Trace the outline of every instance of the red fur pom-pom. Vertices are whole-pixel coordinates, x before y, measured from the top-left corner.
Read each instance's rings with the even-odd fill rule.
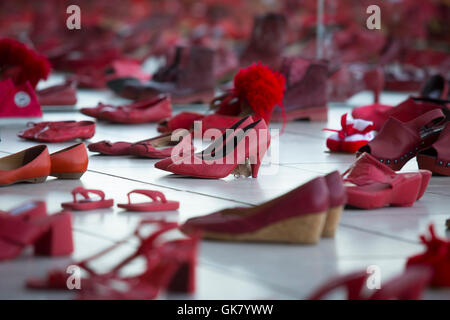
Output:
[[[240,70],[234,78],[234,93],[240,99],[245,100],[259,117],[264,118],[267,123],[269,122],[273,110],[276,105],[282,105],[285,87],[285,79],[283,75],[259,63],[256,63],[247,68]]]
[[[40,79],[46,79],[50,71],[50,64],[48,60],[33,50],[28,48],[24,44],[12,39],[6,38],[4,39],[0,39],[0,78],[11,78],[15,84],[21,84],[27,81],[35,88]]]

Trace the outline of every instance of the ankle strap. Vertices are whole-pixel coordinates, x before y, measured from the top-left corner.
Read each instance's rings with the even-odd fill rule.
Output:
[[[443,123],[445,119],[445,116],[441,109],[438,108],[430,111],[408,122],[408,127],[412,128],[415,132],[422,131],[423,127],[424,128],[426,129],[435,127]]]

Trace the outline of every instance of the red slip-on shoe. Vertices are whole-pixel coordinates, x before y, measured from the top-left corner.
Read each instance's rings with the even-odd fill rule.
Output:
[[[114,106],[106,104],[104,104],[101,102],[99,102],[96,107],[82,108],[80,110],[81,113],[88,116],[95,118],[99,120],[103,120],[101,117],[101,111],[105,109],[111,108],[111,109],[115,108]]]
[[[195,149],[192,143],[192,135],[186,132],[179,134],[175,131],[175,132],[162,135],[145,141],[132,144],[129,148],[129,154],[133,156],[156,159],[162,159],[174,156],[178,158],[182,156],[189,156]]]
[[[27,221],[34,218],[44,217],[47,216],[46,202],[42,201],[28,201],[8,211],[0,211],[0,215],[7,215],[12,216],[19,217]]]
[[[194,122],[202,119],[206,116],[198,113],[188,112],[182,112],[167,119],[161,120],[158,124],[157,128],[158,132],[165,133],[174,131],[178,129],[185,129],[190,130]]]
[[[151,190],[144,190],[139,189],[131,191],[127,194],[128,198],[128,204],[118,204],[117,207],[125,209],[129,211],[149,212],[162,211],[168,211],[177,210],[179,207],[179,202],[166,199],[163,193],[157,191]],[[153,200],[151,202],[137,203],[131,203],[131,194],[141,194],[147,196]]]
[[[209,155],[205,154],[188,156],[168,166],[165,170],[180,175],[209,179],[218,179],[223,178],[232,173],[243,176],[257,178],[258,172],[263,158],[270,144],[270,133],[264,120],[260,119],[244,128],[235,130],[234,136],[225,143],[222,148],[217,149]]]
[[[50,175],[56,177],[60,179],[79,179],[87,171],[89,160],[86,148],[84,143],[79,143],[51,154],[50,156],[51,162],[51,171]]]
[[[330,205],[330,198],[329,191],[326,181],[323,177],[319,177],[273,200],[252,208],[237,208],[227,209],[204,216],[189,219],[180,229],[187,234],[199,232],[202,238],[209,239],[231,241],[247,241],[280,242],[307,244],[314,244],[318,242],[322,234],[327,212]]]
[[[0,158],[0,186],[7,186],[15,183],[24,182],[38,183],[46,180],[50,173],[51,167],[51,162],[47,146],[43,145],[39,145],[14,154]]]
[[[333,279],[322,286],[311,295],[307,300],[319,300],[324,298],[330,293],[338,289],[345,288],[347,295],[346,300],[420,300],[424,291],[430,283],[431,276],[431,272],[429,268],[415,267],[392,279],[383,284],[380,289],[366,289],[367,279],[370,275],[366,270],[354,273]]]
[[[0,101],[2,101],[2,106],[0,109],[0,118],[38,118],[42,117],[42,110],[34,91],[30,84],[26,82],[20,85],[15,85],[11,79],[9,78],[0,81]]]
[[[368,121],[357,119],[353,120],[351,119],[347,119],[347,114],[343,114],[341,118],[342,130],[324,129],[322,130],[336,132],[327,138],[326,143],[331,152],[335,152],[356,153],[361,147],[365,145],[375,137],[373,123]]]
[[[334,171],[325,176],[325,179],[329,190],[330,200],[330,205],[327,213],[326,218],[325,224],[322,233],[322,237],[334,237],[339,224],[340,217],[347,200],[346,190],[343,181],[342,177],[338,171]]]
[[[438,139],[431,147],[420,152],[417,156],[417,160],[419,168],[422,169],[430,170],[433,174],[446,176],[450,176],[450,122],[447,122],[445,128],[440,134]]]
[[[373,157],[369,154],[363,153],[356,161],[343,175],[345,185],[348,199],[347,204],[354,207],[365,209],[371,209],[380,208],[388,205],[397,206],[411,206],[422,196],[426,189],[430,176],[429,172],[396,173],[390,168]]]
[[[62,208],[70,210],[82,211],[98,209],[107,208],[111,208],[114,204],[114,199],[105,199],[105,195],[103,191],[99,190],[90,189],[86,189],[82,187],[77,187],[72,190],[73,202],[69,202],[61,203]],[[89,194],[94,194],[99,196],[101,200],[89,198]],[[76,199],[78,194],[82,195],[85,198],[81,200]]]
[[[126,142],[115,142],[113,143],[109,141],[104,140],[98,142],[89,144],[87,147],[89,151],[93,152],[97,152],[104,155],[112,155],[116,156],[125,155],[130,155],[129,150],[130,146],[134,143]]]
[[[6,260],[13,259],[19,255],[26,246],[33,245],[35,255],[61,256],[71,254],[73,251],[72,226],[70,212],[62,212],[57,214],[25,220],[20,217],[0,215],[0,260]]]
[[[431,285],[437,287],[450,287],[450,242],[446,239],[442,239],[436,236],[433,225],[429,225],[429,229],[430,237],[427,239],[425,235],[421,235],[420,238],[422,242],[426,247],[426,252],[408,258],[406,265],[406,269],[417,267],[420,266],[432,268],[432,274]]]
[[[135,124],[140,123],[157,122],[172,115],[171,101],[169,96],[165,96],[158,99],[153,99],[132,104],[128,106],[120,106],[112,110],[109,108],[105,108],[100,111],[100,119],[107,120],[116,123]]]
[[[75,105],[77,102],[76,91],[77,85],[76,81],[67,81],[63,83],[56,85],[40,90],[36,90],[36,95],[40,104],[47,106],[54,106]]]
[[[28,129],[26,129],[18,133],[18,136],[25,139],[33,139],[35,135],[49,125],[52,124],[52,126],[67,126],[76,125],[76,121],[70,120],[72,121],[60,121],[48,122],[50,121],[34,123],[35,122],[28,122],[27,125]]]
[[[119,299],[123,300],[134,299],[155,299],[160,291],[184,293],[191,293],[195,291],[195,271],[197,260],[198,237],[161,242],[160,237],[167,232],[178,228],[177,223],[149,220],[143,220],[139,224],[135,232],[130,236],[88,258],[78,262],[70,263],[86,271],[87,276],[81,279],[82,287],[76,291],[80,293],[77,299]],[[128,256],[106,273],[99,274],[88,264],[108,254],[113,254],[115,249],[135,238],[139,241],[136,251]],[[36,278],[28,279],[26,283],[27,288],[49,290],[67,290],[67,282],[69,275],[65,269],[50,271],[45,279]],[[143,258],[146,263],[145,271],[139,274],[125,277],[120,274],[122,269],[138,258]],[[141,229],[150,227],[155,225],[157,229],[148,235],[143,235]]]
[[[203,155],[210,155],[213,151],[223,147],[223,144],[230,139],[234,135],[234,131],[240,128],[242,129],[249,125],[253,122],[253,118],[251,116],[247,116],[234,123],[231,127],[222,134],[222,136],[217,139],[204,150],[196,154],[196,156],[201,157],[203,153]],[[172,153],[170,157],[155,163],[155,168],[167,171],[168,166],[172,164],[177,161],[181,160],[184,156],[177,153]],[[187,154],[187,156],[191,154]]]
[[[371,154],[374,157],[394,170],[400,170],[411,158],[415,157],[418,152],[427,148],[433,144],[437,139],[442,128],[442,124],[445,118],[441,109],[434,109],[408,122],[404,122],[392,117],[386,122],[377,136],[366,145],[362,147],[358,150],[358,154],[366,152]]]
[[[77,139],[88,139],[94,136],[96,126],[95,122],[89,121],[78,121],[80,122],[69,123],[66,125],[60,122],[54,124],[51,122],[47,122],[44,126],[40,126],[39,123],[35,125],[41,127],[37,130],[33,128],[20,132],[18,136],[26,139],[49,143],[63,142],[72,140]],[[34,135],[29,134],[28,130],[33,131]]]

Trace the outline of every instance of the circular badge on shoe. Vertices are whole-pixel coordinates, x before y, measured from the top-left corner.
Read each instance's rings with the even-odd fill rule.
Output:
[[[27,93],[23,91],[20,91],[16,93],[14,97],[14,101],[17,106],[23,108],[23,107],[27,107],[30,103],[31,102],[31,98],[28,93]]]

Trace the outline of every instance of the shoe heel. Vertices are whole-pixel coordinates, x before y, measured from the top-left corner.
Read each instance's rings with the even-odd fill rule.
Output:
[[[75,173],[51,173],[51,176],[53,176],[59,179],[79,179],[83,176],[84,172],[79,172]]]
[[[46,181],[47,177],[46,176],[44,177],[38,177],[25,180],[24,181],[24,182],[35,183],[42,183]]]
[[[337,206],[339,207],[330,208],[327,214],[325,223],[324,228],[322,232],[322,237],[329,238],[331,238],[335,236],[335,235],[344,206]]]
[[[251,164],[252,178],[257,178],[259,170],[261,163],[261,161],[258,157],[256,164]]]
[[[49,217],[51,220],[49,229],[34,245],[34,251],[35,255],[56,256],[62,256],[71,254],[74,249],[73,244],[71,212],[63,212]]]
[[[198,239],[188,239],[184,241],[186,241],[187,246],[184,251],[189,254],[185,262],[181,263],[180,266],[172,278],[167,288],[168,291],[174,293],[192,293],[195,291],[196,273],[195,271],[196,269],[197,243]]]

